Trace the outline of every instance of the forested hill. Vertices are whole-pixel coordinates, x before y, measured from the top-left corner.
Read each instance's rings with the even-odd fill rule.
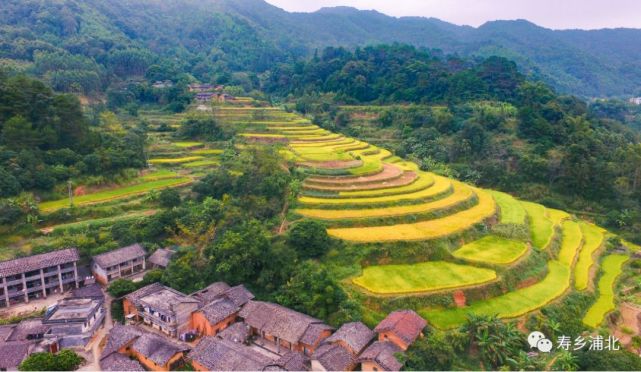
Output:
[[[478,28],[458,26],[435,19],[414,17],[394,18],[372,11],[361,11],[343,7],[323,9],[314,13],[289,13],[260,0],[107,0],[5,0],[0,11],[0,56],[2,64],[29,70],[48,79],[57,90],[91,93],[102,90],[116,79],[140,75],[154,62],[164,67],[163,73],[153,77],[162,78],[186,70],[203,81],[240,71],[262,73],[278,63],[312,55],[315,49],[327,46],[351,46],[381,43],[401,42],[468,56],[500,55],[515,61],[527,76],[542,79],[563,92],[586,96],[641,95],[641,43],[641,30],[626,29],[587,31],[552,31],[525,21],[501,21],[488,23]]]

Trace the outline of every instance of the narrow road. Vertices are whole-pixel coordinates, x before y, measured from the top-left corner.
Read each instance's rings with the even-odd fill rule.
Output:
[[[113,327],[113,322],[111,314],[111,304],[113,299],[107,292],[103,290],[105,297],[105,316],[103,326],[99,329],[97,331],[92,340],[85,348],[85,352],[92,352],[93,360],[80,368],[79,371],[101,371],[99,363],[100,357],[100,343]]]

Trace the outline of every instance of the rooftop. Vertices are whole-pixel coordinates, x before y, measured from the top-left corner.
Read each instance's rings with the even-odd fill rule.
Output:
[[[312,357],[313,359],[318,361],[327,371],[341,371],[352,370],[357,363],[355,357],[345,348],[337,344],[324,344],[315,351]]]
[[[106,338],[106,342],[101,354],[101,360],[106,358],[113,353],[117,353],[118,349],[131,342],[143,334],[143,331],[136,327],[132,326],[124,326],[117,323],[110,331]]]
[[[59,301],[54,309],[45,316],[44,323],[55,322],[68,322],[72,321],[79,322],[85,322],[85,320],[93,315],[103,303],[103,300],[91,298],[66,298]]]
[[[204,304],[208,303],[219,297],[223,293],[230,288],[228,284],[224,282],[216,282],[211,284],[205,288],[192,294],[191,296],[199,300]]]
[[[242,309],[239,315],[244,319],[247,324],[263,332],[278,337],[291,343],[299,343],[304,337],[307,342],[311,335],[320,329],[323,325],[322,321],[276,304],[257,301],[249,301]],[[312,325],[318,325],[311,328]]]
[[[175,252],[169,249],[165,248],[159,248],[148,258],[148,262],[155,265],[166,268],[171,260],[171,259]]]
[[[104,294],[102,290],[100,285],[96,283],[75,289],[71,290],[71,298],[97,298],[104,299]]]
[[[108,252],[98,255],[93,257],[94,260],[100,267],[105,268],[120,264],[139,257],[143,257],[147,254],[143,247],[139,244],[135,244],[128,246],[124,247]]]
[[[250,331],[250,327],[246,324],[242,322],[236,322],[231,325],[220,332],[217,336],[219,338],[228,340],[237,343],[245,344],[249,339],[251,335]]]
[[[16,367],[26,358],[29,353],[29,351],[33,344],[26,342],[0,342],[0,370],[12,370]]]
[[[263,369],[265,371],[275,371],[279,370],[292,371],[305,371],[310,370],[310,359],[302,353],[294,352],[289,352],[281,357],[277,360]]]
[[[219,371],[258,371],[275,361],[247,346],[226,340],[218,339],[214,337],[204,337],[189,355],[190,359],[210,370]]]
[[[50,326],[43,324],[43,321],[40,317],[35,319],[30,319],[24,320],[19,323],[14,327],[13,331],[7,339],[7,341],[25,341],[39,338],[50,330]]]
[[[386,370],[391,371],[399,371],[403,365],[396,359],[395,354],[403,351],[398,346],[388,341],[382,342],[377,341],[368,347],[360,356],[359,361],[373,361]]]
[[[230,300],[224,297],[213,301],[200,309],[200,310],[206,318],[211,324],[216,324],[220,322],[234,314],[240,312],[240,307],[235,304]]]
[[[355,354],[360,354],[363,350],[377,335],[364,324],[360,322],[349,323],[343,324],[335,333],[325,340],[326,342],[331,343],[342,341],[343,342],[350,347]]]
[[[152,308],[155,310],[160,310],[166,312],[174,312],[174,308],[178,305],[186,303],[199,303],[199,301],[191,297],[171,288],[163,286],[162,288],[146,295],[138,298],[138,302],[143,306],[147,306]]]
[[[145,371],[142,365],[136,360],[131,359],[127,356],[116,353],[112,353],[105,358],[100,361],[100,366],[101,370],[106,371]]]
[[[163,337],[152,333],[144,333],[136,339],[131,348],[146,358],[153,361],[157,365],[161,366],[167,364],[170,359],[178,353],[188,350],[186,348],[179,346]]]
[[[407,343],[410,344],[416,340],[416,339],[427,324],[427,322],[415,312],[411,310],[399,310],[391,313],[376,326],[375,331],[379,333],[384,332],[391,332]]]
[[[69,248],[31,256],[0,262],[0,277],[6,277],[30,271],[37,270],[49,267],[78,261],[80,258],[76,248]]]

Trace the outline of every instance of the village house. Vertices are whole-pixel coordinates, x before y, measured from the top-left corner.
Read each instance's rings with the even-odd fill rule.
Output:
[[[176,253],[172,250],[167,248],[159,248],[147,259],[150,269],[166,269],[170,262],[172,257]]]
[[[129,294],[125,296],[123,303],[124,312],[127,319],[138,321],[142,320],[145,324],[159,330],[172,337],[176,338],[188,332],[191,328],[191,314],[198,309],[200,303],[197,299],[193,298],[171,288],[163,286],[159,283],[153,283]]]
[[[215,99],[217,99],[218,95],[214,93],[208,92],[205,92],[201,93],[197,93],[195,97],[195,99],[199,102],[204,103],[209,102]]]
[[[403,351],[400,347],[393,343],[388,341],[376,341],[365,350],[358,359],[361,364],[361,371],[398,371],[402,368],[402,364],[397,359],[395,355]]]
[[[221,331],[235,323],[242,306],[255,297],[242,285],[230,287],[225,283],[221,282],[216,282],[206,288],[191,295],[195,299],[199,300],[201,307],[197,311],[192,314],[192,329],[196,330],[199,335],[210,336],[215,336]]]
[[[210,84],[190,84],[188,87],[189,92],[194,92],[198,93],[207,92],[212,90],[215,88]]]
[[[335,333],[325,340],[321,346],[313,353],[311,364],[312,370],[317,371],[336,371],[334,370],[349,371],[354,370],[358,364],[358,357],[361,353],[375,338],[376,334],[361,322],[355,322],[342,325]]]
[[[151,86],[156,89],[161,89],[173,87],[173,82],[169,80],[164,80],[166,81],[157,81]]]
[[[45,325],[50,327],[49,331],[46,333],[45,338],[54,340],[62,347],[85,346],[93,336],[98,328],[102,325],[105,318],[104,299],[100,298],[66,298],[61,300],[55,305],[48,309],[42,322]]]
[[[155,371],[165,371],[174,370],[182,366],[185,353],[190,349],[180,344],[171,341],[161,336],[143,330],[134,326],[128,326],[116,325],[110,332],[106,340],[104,348],[101,354],[100,363],[101,369],[114,371],[118,370],[135,371],[145,369]]]
[[[637,105],[641,105],[641,97],[633,97],[635,98],[630,98],[629,101],[631,104]]]
[[[32,353],[39,352],[57,352],[59,348],[57,342],[45,339],[46,334],[50,331],[50,327],[43,324],[41,318],[24,320],[17,324],[0,326],[0,370],[6,370],[11,371],[16,370],[21,362]]]
[[[260,371],[266,366],[274,362],[274,360],[262,353],[245,345],[216,337],[208,336],[202,339],[189,355],[189,359],[193,367],[197,371]]]
[[[333,329],[319,320],[276,304],[257,301],[249,301],[240,311],[239,316],[251,329],[252,335],[258,336],[253,342],[282,355],[289,351],[301,352],[308,356],[312,354],[322,341],[331,335]]]
[[[399,310],[391,313],[376,326],[375,331],[379,334],[378,341],[389,341],[395,344],[403,350],[405,350],[418,338],[423,336],[422,331],[428,323],[415,312],[411,310]]]
[[[145,257],[146,253],[143,247],[139,243],[121,248],[95,256],[93,260],[92,270],[96,281],[104,285],[108,284],[117,279],[126,277],[144,271],[146,267]]]
[[[32,351],[35,346],[33,343],[27,342],[8,342],[0,341],[0,371],[17,371],[20,364]]]
[[[73,288],[78,288],[79,282],[77,263],[79,259],[77,248],[70,248],[41,254],[0,262],[0,307],[7,307],[23,302],[28,302],[33,299],[44,298],[51,294],[64,292]]]

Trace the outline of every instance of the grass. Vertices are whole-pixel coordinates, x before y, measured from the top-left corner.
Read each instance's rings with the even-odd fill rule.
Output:
[[[562,224],[562,241],[561,248],[558,254],[558,260],[569,267],[572,266],[578,253],[581,249],[583,241],[583,236],[579,223],[572,221],[564,221]]]
[[[497,297],[473,303],[467,307],[451,309],[424,309],[419,313],[430,322],[439,328],[451,328],[462,325],[465,321],[467,313],[473,313],[479,315],[497,315],[502,318],[515,318],[541,308],[564,294],[569,287],[571,271],[569,267],[557,261],[550,261],[548,274],[543,280],[531,286],[513,291]]]
[[[295,213],[311,218],[327,220],[349,219],[370,218],[382,217],[399,216],[414,214],[425,213],[450,208],[469,200],[474,197],[474,193],[472,189],[461,183],[456,182],[454,185],[454,192],[445,198],[429,202],[414,205],[369,209],[298,209]]]
[[[183,167],[188,168],[194,168],[210,166],[216,166],[220,165],[220,160],[206,159],[205,160],[201,160],[182,164]]]
[[[478,196],[478,204],[471,208],[442,218],[408,224],[400,224],[388,226],[362,227],[328,229],[328,233],[333,237],[357,243],[373,243],[399,241],[414,241],[434,239],[443,237],[465,231],[482,222],[496,213],[496,205],[493,198],[487,193],[477,189],[474,189]]]
[[[493,264],[500,265],[506,265],[515,262],[527,252],[528,246],[524,242],[496,236],[487,236],[465,245],[453,253],[454,257],[470,261]]]
[[[149,181],[127,186],[101,191],[91,194],[73,197],[74,206],[79,206],[99,203],[140,194],[146,193],[153,190],[180,186],[191,182],[191,178],[185,177],[180,178],[165,179],[153,181]],[[42,212],[52,212],[59,209],[69,207],[69,200],[65,198],[60,200],[41,203],[39,207]]]
[[[575,269],[575,288],[578,290],[583,290],[587,289],[590,276],[590,270],[594,264],[593,254],[602,246],[605,236],[605,231],[597,226],[584,222],[580,222],[580,226],[584,237],[584,245],[580,253]]]
[[[614,294],[614,287],[617,277],[621,274],[623,265],[627,261],[629,257],[625,255],[609,255],[603,259],[602,264],[603,274],[598,283],[599,297],[597,300],[587,312],[583,319],[583,323],[594,328],[598,327],[603,321],[607,313],[615,309]]]
[[[303,204],[313,204],[334,205],[338,206],[345,205],[362,205],[417,200],[429,198],[446,192],[451,189],[452,185],[451,181],[449,179],[442,177],[434,177],[434,183],[432,186],[415,192],[395,195],[390,195],[355,198],[331,198],[305,197],[299,198],[299,202]]]
[[[169,164],[178,164],[187,163],[203,159],[205,157],[201,156],[188,156],[190,157],[174,158],[162,158],[150,159],[148,163],[156,165]]]
[[[540,249],[547,249],[554,235],[554,226],[551,220],[547,216],[545,207],[538,204],[527,202],[521,202],[529,217],[529,223],[532,242],[534,246]]]
[[[354,283],[372,293],[383,295],[413,293],[435,291],[481,284],[494,280],[497,276],[493,270],[457,264],[441,261],[404,265],[394,265],[372,266],[365,268],[361,276],[353,279]]]
[[[166,169],[161,169],[148,174],[147,174],[139,178],[144,181],[152,181],[170,178],[174,178],[179,176],[176,172]]]
[[[500,223],[505,224],[516,224],[521,225],[525,224],[526,216],[527,214],[522,204],[518,202],[515,198],[508,194],[496,191],[488,191],[495,199],[500,209]]]

